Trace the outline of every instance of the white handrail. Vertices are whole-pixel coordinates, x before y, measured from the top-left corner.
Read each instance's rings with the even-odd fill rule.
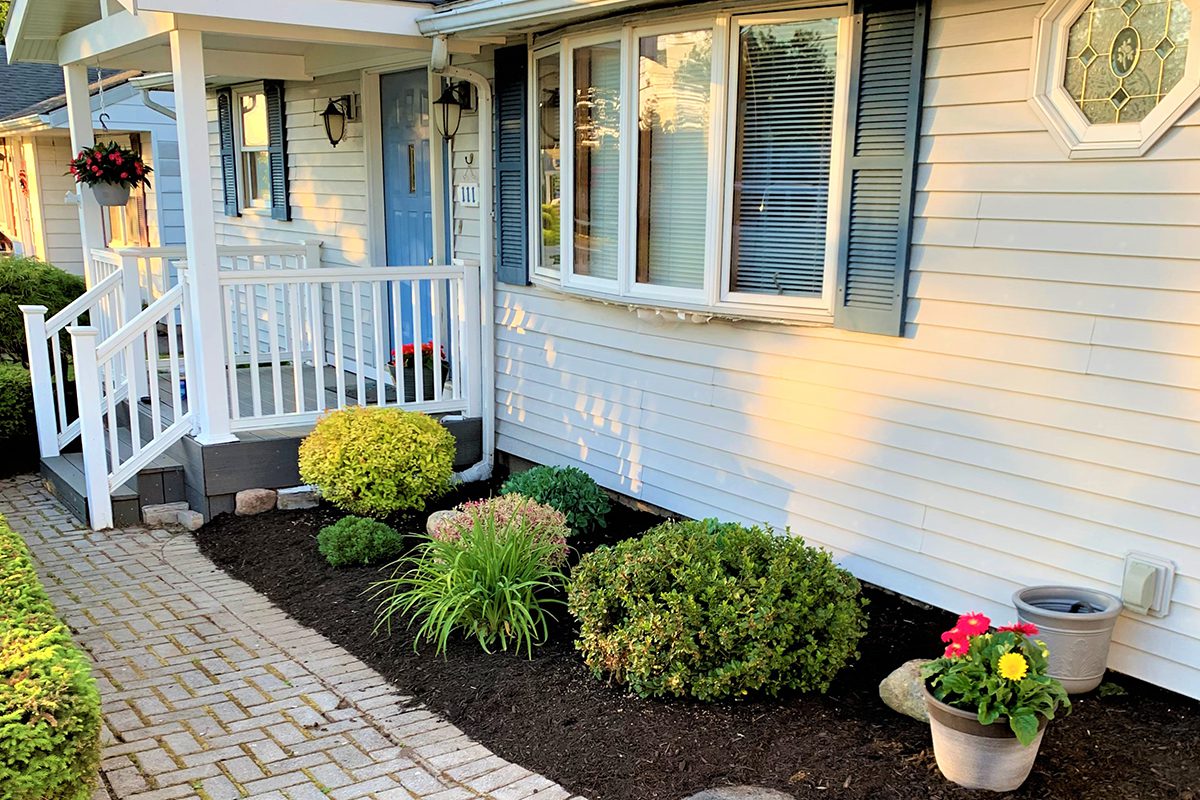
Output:
[[[92,309],[93,305],[111,289],[120,285],[122,280],[120,273],[112,273],[94,285],[90,289],[63,308],[49,319],[45,323],[48,335],[60,332],[68,326],[74,324],[78,318]]]
[[[249,270],[221,272],[217,280],[223,284],[272,282],[277,283],[299,283],[341,281],[389,281],[434,280],[462,278],[468,267],[457,265],[440,266],[344,268],[322,268],[314,274],[310,271],[296,271]]]

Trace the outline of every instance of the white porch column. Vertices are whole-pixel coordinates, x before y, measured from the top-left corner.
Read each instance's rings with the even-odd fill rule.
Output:
[[[176,118],[183,196],[186,248],[191,298],[191,319],[183,322],[193,328],[189,370],[192,381],[199,383],[187,387],[188,402],[196,413],[198,442],[206,444],[235,440],[230,431],[230,412],[226,390],[221,299],[218,283],[218,259],[211,182],[204,58],[201,32],[189,30],[171,30],[170,35]]]
[[[66,103],[72,152],[72,157],[82,149],[95,144],[90,95],[88,85],[87,65],[83,63],[74,63],[63,66]],[[85,282],[89,288],[93,282],[92,250],[105,247],[102,223],[102,209],[96,202],[92,189],[83,184],[77,184],[77,193],[80,200],[78,210],[83,249]]]

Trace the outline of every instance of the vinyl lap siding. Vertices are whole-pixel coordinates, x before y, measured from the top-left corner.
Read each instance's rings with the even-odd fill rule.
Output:
[[[1198,239],[1200,111],[1192,111],[1142,160],[1068,163],[1025,101],[1035,5],[1006,0],[934,0],[905,339],[821,329],[719,321],[703,325],[642,320],[626,309],[575,299],[548,289],[502,287],[496,298],[498,448],[537,461],[581,466],[610,488],[687,515],[771,522],[832,550],[845,565],[866,579],[955,611],[980,608],[1003,620],[1012,616],[1009,594],[1021,584],[1070,581],[1118,591],[1124,553],[1138,549],[1172,558],[1179,568],[1170,615],[1162,620],[1124,615],[1116,629],[1111,667],[1200,697],[1200,356]],[[466,258],[477,226],[468,219],[457,240]]]

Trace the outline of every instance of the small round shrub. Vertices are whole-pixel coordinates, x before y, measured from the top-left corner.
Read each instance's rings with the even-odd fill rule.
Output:
[[[318,533],[318,549],[331,566],[337,567],[350,565],[362,566],[394,558],[399,555],[403,547],[402,537],[391,527],[377,520],[354,516],[347,516],[328,526],[323,527]]]
[[[25,340],[23,315],[19,309],[19,305],[45,305],[48,319],[86,291],[83,278],[33,258],[14,256],[0,257],[0,360],[14,360],[26,364],[28,357]],[[63,352],[70,353],[69,340],[64,333],[63,344],[67,345]]]
[[[580,633],[576,646],[593,673],[627,685],[639,695],[689,697],[707,701],[757,694],[777,695],[781,690],[826,691],[839,669],[858,655],[855,647],[867,628],[859,582],[848,572],[836,566],[827,552],[806,546],[800,538],[776,535],[769,529],[705,521],[667,522],[636,538],[584,555],[574,570],[568,593],[568,609],[579,621]]]
[[[588,474],[574,467],[538,466],[509,477],[501,489],[501,495],[520,494],[564,513],[570,530],[577,533],[586,533],[597,527],[604,527],[606,516],[610,509],[609,497]]]
[[[453,514],[443,517],[434,528],[432,534],[435,539],[448,542],[459,541],[465,533],[471,530],[481,518],[491,518],[496,530],[506,534],[523,526],[529,529],[536,541],[549,543],[554,546],[550,553],[551,565],[560,566],[566,562],[568,553],[567,540],[569,533],[565,516],[559,511],[518,494],[510,494],[462,504],[455,508]]]
[[[0,441],[9,440],[21,440],[31,438],[35,430],[32,391],[29,371],[17,363],[0,362]]]
[[[455,453],[455,438],[445,427],[427,415],[395,408],[353,407],[330,413],[321,419],[299,447],[299,470],[303,481],[319,488],[322,496],[336,506],[355,514],[381,517],[400,511],[425,509],[426,500],[443,494],[449,489]]]

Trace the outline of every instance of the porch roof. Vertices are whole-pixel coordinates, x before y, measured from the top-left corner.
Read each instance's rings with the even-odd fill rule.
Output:
[[[10,60],[61,64],[81,63],[113,69],[164,70],[170,69],[169,33],[173,30],[195,30],[204,34],[204,48],[216,55],[209,63],[236,67],[235,73],[218,77],[300,80],[369,64],[399,50],[428,51],[433,45],[418,29],[417,18],[428,13],[432,3],[407,0],[244,0],[218,4],[205,0],[14,0],[5,34]],[[478,53],[480,42],[462,39],[451,44],[453,52]]]

